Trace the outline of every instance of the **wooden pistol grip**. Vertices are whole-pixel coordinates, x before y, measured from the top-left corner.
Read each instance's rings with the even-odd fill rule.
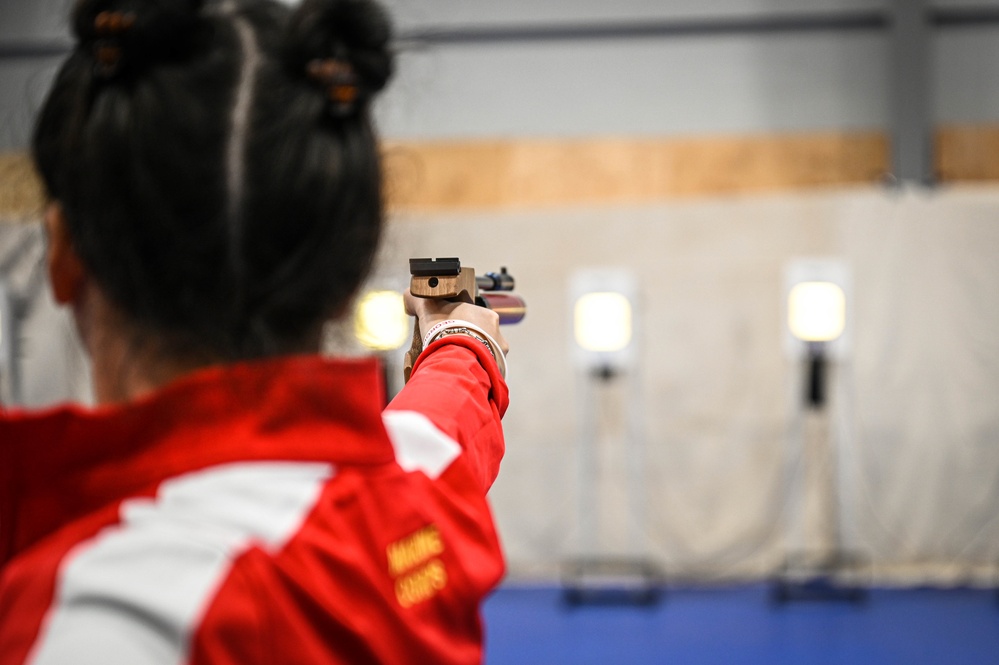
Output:
[[[408,383],[412,372],[413,367],[423,348],[422,341],[422,335],[418,319],[416,319],[414,327],[414,334],[410,350],[405,353],[403,372],[404,374],[404,382]]]
[[[425,298],[461,300],[467,302],[474,302],[476,291],[475,270],[464,266],[458,275],[428,276],[415,276],[411,278],[410,291],[415,296]]]
[[[410,292],[416,297],[435,299],[456,300],[471,303],[475,302],[476,287],[475,272],[473,268],[462,267],[458,275],[432,276],[412,276],[410,286]],[[410,350],[405,355],[403,372],[405,382],[409,381],[413,367],[423,348],[423,341],[418,318],[414,326],[414,334]]]

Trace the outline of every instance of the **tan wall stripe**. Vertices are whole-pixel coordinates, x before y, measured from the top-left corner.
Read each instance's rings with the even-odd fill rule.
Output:
[[[523,208],[604,203],[648,202],[682,197],[740,192],[757,192],[874,182],[887,171],[887,141],[879,133],[858,133],[763,137],[647,139],[526,140],[389,144],[387,148],[390,198],[394,206],[405,209]]]
[[[949,126],[941,128],[936,135],[936,160],[937,174],[942,182],[964,182],[999,181],[999,125],[969,125],[967,126]]]
[[[579,205],[645,203],[684,197],[753,192],[774,192],[877,182],[888,169],[888,138],[880,132],[856,132],[736,137],[680,138],[606,138],[567,140],[538,140],[532,139],[414,142],[389,142],[386,146],[390,206],[399,210],[520,209]],[[999,181],[999,125],[947,126],[936,132],[937,171],[941,181]],[[42,192],[25,154],[4,154],[0,156],[0,219],[34,217],[41,208]]]
[[[0,220],[37,218],[42,207],[43,195],[42,188],[28,155],[21,153],[0,154]]]

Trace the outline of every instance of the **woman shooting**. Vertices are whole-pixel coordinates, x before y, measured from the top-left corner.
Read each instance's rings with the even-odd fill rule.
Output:
[[[479,663],[482,656],[479,603],[503,575],[502,557],[485,495],[495,477],[504,448],[500,419],[508,404],[507,390],[495,358],[507,351],[493,312],[473,305],[406,299],[422,330],[451,329],[427,343],[406,387],[383,413],[380,371],[373,360],[324,359],[319,354],[323,324],[344,314],[372,264],[383,224],[382,175],[368,108],[392,73],[389,20],[379,6],[367,0],[307,0],[294,11],[270,1],[81,0],[71,17],[77,43],[58,74],[36,124],[32,153],[47,190],[48,269],[54,298],[71,309],[92,366],[97,407],[64,406],[38,413],[0,413],[0,663]]]

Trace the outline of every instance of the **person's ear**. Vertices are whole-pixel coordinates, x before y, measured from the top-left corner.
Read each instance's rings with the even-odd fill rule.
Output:
[[[45,212],[44,221],[47,237],[47,268],[53,296],[58,304],[71,304],[77,300],[86,281],[87,273],[71,241],[62,207],[57,201],[48,205]]]

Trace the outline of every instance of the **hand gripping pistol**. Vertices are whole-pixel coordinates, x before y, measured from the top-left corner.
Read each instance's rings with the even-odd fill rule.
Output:
[[[461,301],[471,303],[491,309],[499,315],[501,324],[513,324],[522,320],[526,313],[526,303],[518,296],[511,293],[515,287],[515,279],[503,267],[498,274],[491,272],[477,277],[473,268],[462,267],[458,258],[410,258],[411,281],[410,290],[415,297]],[[405,380],[409,380],[412,368],[424,345],[418,320],[414,328],[413,343],[405,358],[404,372]]]

